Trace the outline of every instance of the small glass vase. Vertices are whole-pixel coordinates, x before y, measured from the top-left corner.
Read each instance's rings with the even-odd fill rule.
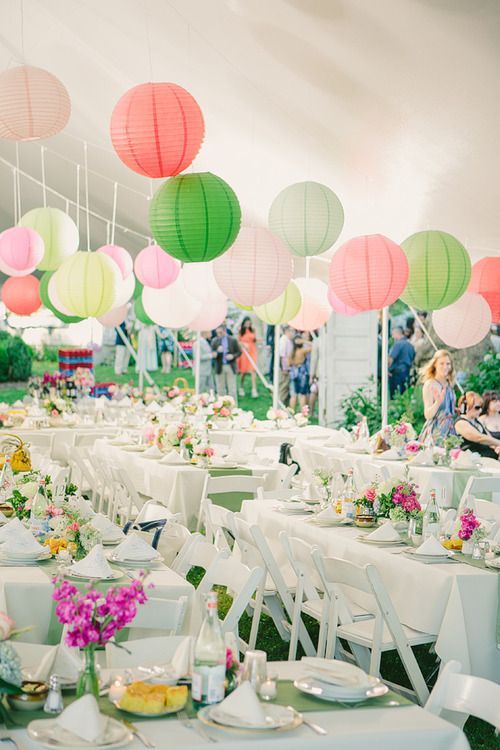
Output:
[[[99,697],[99,680],[98,669],[96,663],[94,646],[89,646],[84,649],[84,659],[82,668],[79,673],[76,689],[76,697],[79,698],[86,694],[93,694],[97,701]]]

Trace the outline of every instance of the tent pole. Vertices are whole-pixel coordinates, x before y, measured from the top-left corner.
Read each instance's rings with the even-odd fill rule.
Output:
[[[279,384],[280,362],[280,325],[274,325],[274,358],[273,381],[273,408],[278,410],[279,404]]]
[[[200,389],[200,369],[201,361],[200,363],[201,351],[201,333],[202,332],[198,331],[196,337],[196,350],[194,359],[195,371],[195,393],[199,395]]]
[[[381,322],[382,328],[382,350],[381,373],[381,418],[382,428],[388,425],[388,398],[389,394],[388,387],[388,363],[389,341],[389,325],[388,307],[384,307],[382,310],[382,318]]]

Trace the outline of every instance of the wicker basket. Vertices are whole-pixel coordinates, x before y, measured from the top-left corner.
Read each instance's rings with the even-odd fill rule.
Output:
[[[3,436],[0,445],[0,467],[4,466],[6,456],[10,456],[11,460],[11,466],[13,471],[18,472],[31,471],[32,467],[30,453],[27,444],[18,436],[10,433]]]

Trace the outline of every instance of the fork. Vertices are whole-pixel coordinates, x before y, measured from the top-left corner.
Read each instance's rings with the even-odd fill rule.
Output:
[[[122,722],[137,739],[149,750],[156,750],[156,745],[150,740],[141,732],[138,729],[133,723],[122,718]]]
[[[13,737],[9,736],[2,736],[4,737],[0,737],[0,742],[9,742],[13,744],[16,749],[17,750],[23,750],[23,749],[20,743],[18,745],[18,743]]]
[[[301,719],[303,724],[307,726],[316,733],[323,736],[327,735],[328,733],[324,728],[315,723],[310,721],[310,720],[305,718],[303,714],[299,712],[291,706],[287,706],[287,709],[291,711],[294,715]]]
[[[216,743],[217,741],[215,738],[207,734],[203,727],[197,722],[193,722],[188,716],[185,710],[182,710],[177,713],[178,718],[182,725],[186,728],[194,731],[207,742]]]

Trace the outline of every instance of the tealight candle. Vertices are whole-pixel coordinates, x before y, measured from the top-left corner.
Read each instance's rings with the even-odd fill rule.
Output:
[[[259,690],[260,696],[263,700],[271,700],[275,698],[277,694],[277,688],[276,681],[268,677],[261,685]]]
[[[123,682],[123,678],[119,677],[112,684],[109,689],[109,700],[113,702],[121,701],[120,700],[126,691],[126,686]]]

